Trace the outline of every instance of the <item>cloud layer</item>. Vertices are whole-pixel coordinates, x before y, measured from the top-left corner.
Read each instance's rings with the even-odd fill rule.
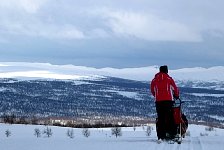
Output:
[[[49,62],[60,64],[69,63],[77,65],[85,65],[97,67],[105,67],[109,66],[118,67],[132,67],[153,65],[168,64],[176,67],[201,66],[210,66],[223,64],[224,22],[224,17],[223,13],[224,2],[220,0],[216,0],[212,2],[208,0],[188,1],[181,1],[175,0],[165,1],[159,0],[155,1],[149,0],[141,0],[137,1],[133,0],[86,0],[82,1],[78,0],[9,0],[1,0],[0,7],[0,40],[1,46],[0,50],[1,54],[0,59],[4,61],[32,61]]]
[[[5,34],[9,34],[11,35],[16,34],[28,36],[36,36],[45,38],[68,39],[96,38],[103,37],[111,37],[115,36],[122,37],[133,37],[150,41],[175,41],[198,42],[202,41],[202,31],[197,29],[196,27],[192,27],[191,23],[187,23],[181,20],[164,15],[153,13],[153,11],[142,11],[124,8],[120,9],[113,5],[94,6],[90,7],[91,1],[87,2],[87,7],[83,6],[83,4],[78,1],[66,1],[68,2],[58,1],[58,4],[51,0],[3,0],[0,5],[1,9],[1,29]],[[148,2],[143,1],[143,5]],[[116,5],[120,5],[118,1]],[[129,6],[134,8],[136,6]],[[149,10],[151,8],[149,4]],[[182,16],[188,18],[188,16]]]

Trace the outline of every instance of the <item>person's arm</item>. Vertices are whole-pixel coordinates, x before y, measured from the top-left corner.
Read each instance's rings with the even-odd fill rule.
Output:
[[[171,77],[171,85],[173,89],[174,94],[174,98],[179,99],[179,90],[175,83],[173,79]]]
[[[152,80],[150,90],[151,88],[151,92],[154,97],[155,97],[155,93],[154,88],[155,84],[154,86],[154,80]]]

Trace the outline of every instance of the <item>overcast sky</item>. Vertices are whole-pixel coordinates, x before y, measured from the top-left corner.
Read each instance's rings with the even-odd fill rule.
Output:
[[[147,66],[168,64],[172,69],[187,67],[204,67],[219,66],[224,64],[224,0],[161,0],[0,0],[0,61],[48,62],[54,64],[69,64],[95,67],[99,68],[104,67],[113,67],[117,68],[134,67],[142,67]]]

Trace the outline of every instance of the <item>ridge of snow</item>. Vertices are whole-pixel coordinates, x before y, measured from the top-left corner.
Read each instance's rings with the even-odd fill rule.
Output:
[[[0,62],[0,78],[7,78],[30,79],[73,79],[71,80],[88,79],[102,78],[105,76],[117,77],[127,79],[142,81],[151,81],[156,73],[158,72],[159,68],[158,66],[151,66],[136,68],[124,68],[120,69],[114,68],[108,68],[110,67],[96,69],[92,67],[78,66],[67,64],[69,65],[53,65],[49,63],[41,63],[19,62]],[[173,70],[169,70],[169,74],[176,80],[185,81],[195,81],[218,82],[224,82],[224,66],[215,66],[208,68],[197,67],[191,68],[185,68]]]

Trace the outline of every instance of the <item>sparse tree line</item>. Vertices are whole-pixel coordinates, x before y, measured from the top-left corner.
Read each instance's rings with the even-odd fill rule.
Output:
[[[34,116],[30,117],[19,117],[14,114],[3,114],[1,117],[1,119],[3,123],[12,124],[29,124],[38,125],[38,121],[37,117]]]
[[[78,128],[99,128],[114,127],[131,127],[125,124],[121,124],[121,125],[109,123],[105,124],[101,123],[91,124],[84,123],[82,124],[69,124],[63,125],[67,127]],[[56,124],[52,124],[55,126],[63,126],[59,124],[58,125]]]
[[[49,138],[53,136],[53,131],[50,127],[46,126],[44,129],[36,128],[34,130],[33,135],[38,138],[42,138],[41,137],[45,138]],[[122,136],[122,127],[115,127],[111,128],[111,136],[108,137],[115,136],[117,138],[121,136]],[[68,137],[72,139],[75,137],[74,129],[72,128],[68,128],[65,134]],[[91,133],[89,129],[90,128],[83,128],[81,132],[84,137],[88,138],[91,134]],[[143,131],[145,131],[146,135],[146,136],[150,136],[153,129],[151,126],[147,126],[146,130],[144,126],[143,127]],[[5,132],[5,135],[7,138],[13,135],[13,134],[8,128]],[[137,127],[133,127],[134,132],[136,128]],[[104,135],[108,136],[107,133]]]
[[[115,121],[111,121],[114,123],[109,123],[97,122],[93,123],[81,122],[75,123],[71,120],[72,121],[68,121],[64,124],[63,124],[59,122],[51,122],[49,117],[49,119],[46,119],[48,118],[42,120],[36,117],[37,116],[27,117],[21,117],[17,116],[14,114],[8,114],[10,115],[5,114],[0,117],[0,122],[8,124],[23,124],[40,125],[44,125],[49,126],[47,125],[56,126],[66,127],[77,128],[98,128],[115,127],[130,127],[133,125],[129,125],[122,123],[123,124],[119,124]]]
[[[48,137],[48,138],[52,136],[53,134],[53,130],[52,132],[51,128],[48,127],[45,129],[41,132],[42,131],[38,128],[35,128],[34,131],[34,135],[38,138],[42,136],[40,135],[44,135],[44,137]]]
[[[49,127],[48,126],[43,129],[36,128],[34,129],[34,133],[33,135],[38,138],[42,138],[41,137],[45,138],[49,138],[53,136],[53,130]],[[122,127],[114,127],[112,128],[111,129],[111,136],[108,137],[115,136],[117,138],[122,136]],[[205,131],[200,133],[200,136],[208,136],[209,134],[209,132],[216,132],[216,130],[211,126],[207,126],[206,128],[205,126]],[[151,136],[152,130],[154,130],[152,126],[146,126],[146,129],[145,126],[142,126],[143,131],[145,132],[146,136]],[[68,137],[72,139],[75,138],[74,128],[68,128],[65,134]],[[83,128],[81,132],[84,137],[88,138],[91,134],[89,128]],[[8,138],[14,134],[8,129],[4,131],[4,133],[7,138]],[[190,131],[187,131],[185,135],[186,136],[191,136],[191,135]],[[133,128],[133,131],[137,130],[136,129],[135,125]],[[106,136],[108,136],[107,134],[106,132]]]
[[[4,114],[0,117],[0,121],[1,123],[12,124],[25,124],[40,125],[44,125],[49,126],[47,125],[54,126],[68,127],[75,128],[95,128],[114,127],[126,127],[139,126],[143,124],[150,123],[154,123],[154,120],[152,119],[147,119],[141,118],[143,119],[139,121],[135,121],[135,119],[126,119],[128,118],[121,119],[123,123],[118,125],[119,118],[118,120],[117,118],[113,120],[113,117],[109,120],[106,121],[106,123],[101,121],[96,121],[93,123],[89,123],[88,122],[88,121],[79,121],[74,122],[74,120],[67,120],[67,122],[62,124],[61,122],[53,122],[52,123],[51,118],[42,118],[42,119],[35,116],[17,116],[14,114]],[[202,125],[211,126],[224,129],[224,125],[219,123],[209,122],[210,121],[204,122],[199,122],[196,120],[189,119],[189,123],[192,124],[198,124]],[[89,117],[89,122],[92,121],[91,117],[90,119]],[[104,118],[101,119],[104,120]]]

